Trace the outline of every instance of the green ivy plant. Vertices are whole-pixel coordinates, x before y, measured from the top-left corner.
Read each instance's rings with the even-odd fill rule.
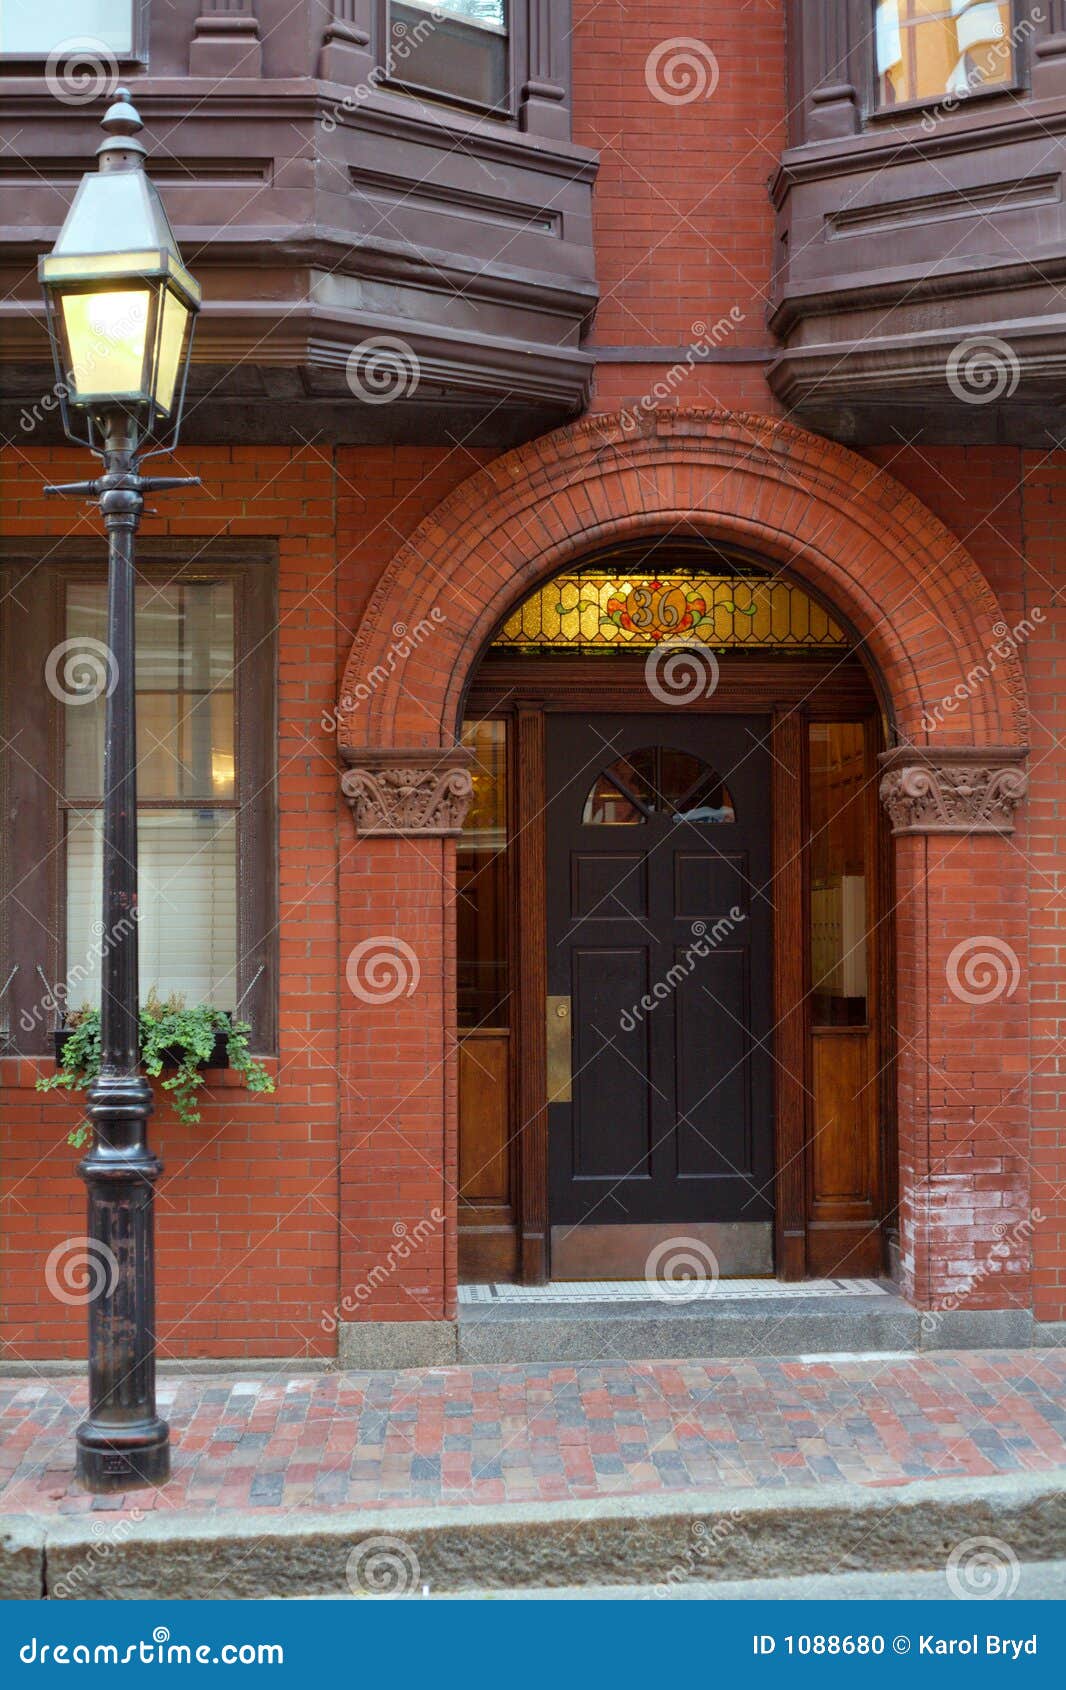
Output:
[[[158,1080],[165,1067],[174,1071],[160,1085],[171,1097],[178,1120],[191,1125],[201,1120],[196,1093],[204,1083],[202,1068],[209,1061],[218,1035],[226,1037],[229,1067],[242,1075],[245,1084],[251,1092],[274,1092],[275,1082],[262,1063],[249,1053],[250,1024],[231,1019],[225,1011],[204,1003],[188,1007],[180,994],[160,999],[153,989],[140,1010],[140,1046],[142,1063],[148,1076]],[[37,1079],[37,1090],[85,1090],[100,1071],[100,1015],[97,1009],[83,1008],[69,1014],[61,1064],[54,1074]],[[79,1149],[91,1134],[90,1122],[84,1121],[68,1135],[68,1142]]]

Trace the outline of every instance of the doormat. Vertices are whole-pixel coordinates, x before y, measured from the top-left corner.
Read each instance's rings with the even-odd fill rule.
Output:
[[[557,1282],[539,1287],[505,1283],[469,1284],[459,1286],[459,1304],[612,1303],[687,1303],[699,1300],[774,1300],[786,1298],[890,1296],[890,1288],[874,1279],[824,1279],[785,1283],[772,1279],[739,1278],[718,1280],[622,1281]]]

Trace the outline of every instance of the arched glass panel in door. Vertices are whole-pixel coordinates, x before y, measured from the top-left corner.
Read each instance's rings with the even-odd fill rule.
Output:
[[[583,826],[639,826],[655,814],[668,814],[674,821],[704,824],[735,823],[736,816],[732,795],[717,772],[696,756],[669,746],[649,746],[619,757],[599,773],[589,789],[582,815]]]

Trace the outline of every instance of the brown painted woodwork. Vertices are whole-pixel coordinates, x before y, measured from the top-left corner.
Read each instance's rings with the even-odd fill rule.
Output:
[[[107,572],[92,536],[31,547],[23,542],[0,543],[0,584],[4,589],[6,640],[0,677],[5,731],[21,749],[10,765],[4,810],[12,846],[5,857],[6,882],[20,893],[3,901],[10,922],[5,953],[20,965],[7,996],[8,1017],[17,1049],[29,1055],[49,1050],[52,1030],[39,1011],[42,990],[38,966],[51,984],[65,976],[65,889],[61,843],[61,805],[52,780],[42,781],[41,771],[63,769],[63,710],[41,684],[47,655],[65,636],[63,583],[75,579],[101,580]],[[254,1049],[270,1053],[276,1046],[278,903],[274,766],[276,758],[276,560],[273,542],[200,541],[191,558],[186,542],[156,538],[140,543],[137,576],[151,582],[227,579],[233,581],[237,662],[235,668],[236,789],[232,807],[214,800],[211,807],[232,808],[237,818],[237,972],[234,995],[251,1026]],[[167,799],[143,800],[144,809],[167,809]]]
[[[512,709],[515,698],[536,698],[545,711],[609,711],[621,713],[646,711],[650,700],[644,676],[645,654],[614,654],[591,657],[539,655],[535,657],[489,652],[471,683],[467,712],[476,715]],[[724,653],[719,656],[719,681],[711,697],[698,701],[701,712],[735,714],[771,712],[779,707],[802,705],[810,719],[841,719],[870,711],[872,683],[858,657],[835,654],[823,658]]]
[[[883,1264],[884,1250],[881,1227],[884,1210],[881,1126],[885,1098],[880,1075],[882,970],[879,964],[879,943],[873,942],[868,953],[866,1022],[861,1026],[816,1026],[811,1029],[807,1236],[807,1267],[810,1274],[834,1276],[877,1273]],[[858,769],[841,771],[834,797],[842,847],[852,867],[861,866],[866,876],[866,932],[873,935],[892,923],[880,919],[883,907],[880,886],[882,812],[877,793],[877,723],[867,719]]]
[[[511,1280],[517,1266],[515,1164],[510,1135],[510,1035],[504,1030],[471,1030],[460,1034],[458,1069],[459,1131],[459,1271],[462,1279]]]
[[[569,419],[587,404],[595,359],[580,347],[597,303],[590,208],[598,154],[570,140],[569,0],[517,0],[509,9],[511,79],[506,110],[490,118],[457,102],[406,97],[384,73],[388,38],[374,0],[264,8],[260,0],[170,0],[144,7],[145,35],[120,71],[145,121],[150,173],[161,183],[170,221],[204,292],[183,428],[184,442],[381,442],[514,445]],[[51,247],[80,175],[93,164],[100,105],[57,102],[43,58],[2,64],[5,113],[19,149],[0,161],[0,420],[7,436],[25,438],[28,412],[36,445],[61,438],[51,369],[36,278],[36,259]],[[389,334],[400,355],[357,365],[354,390],[345,371],[350,353]],[[359,403],[359,381],[371,392],[391,403]]]
[[[650,1253],[659,1246],[665,1247],[660,1261],[677,1263],[679,1230],[677,1223],[663,1224],[624,1223],[613,1225],[552,1226],[551,1231],[552,1274],[555,1280],[578,1281],[645,1278]],[[730,1277],[768,1277],[774,1272],[771,1228],[740,1223],[684,1222],[683,1235],[686,1247],[692,1240],[706,1251]],[[702,1252],[695,1251],[693,1264],[699,1266]]]
[[[545,814],[545,723],[543,710],[534,705],[521,705],[515,716],[514,859],[514,924],[517,951],[513,973],[516,1020],[515,1102],[520,1171],[520,1272],[524,1283],[541,1284],[548,1278],[548,1174],[545,999],[547,994]]]
[[[807,954],[806,821],[807,722],[796,711],[778,710],[774,716],[771,738],[771,787],[773,846],[774,980],[775,1235],[777,1273],[783,1280],[801,1280],[809,1270],[806,1257],[807,1114],[808,1080]]]
[[[807,1247],[808,1271],[816,1277],[876,1273],[881,1265],[877,1115],[876,1041],[870,1028],[817,1028],[812,1030],[812,1129],[809,1161],[811,1186]]]
[[[764,718],[698,714],[668,708],[652,714],[559,716],[549,719],[547,734],[548,993],[568,1001],[573,1079],[569,1095],[549,1099],[549,1216],[552,1228],[608,1225],[722,1222],[769,1230],[773,1207],[772,1066],[769,759]],[[592,790],[608,793],[591,812],[644,817],[628,826],[597,822],[585,810]],[[643,1274],[644,1256],[630,1263],[629,1274]]]
[[[772,324],[783,348],[767,374],[771,387],[791,414],[818,432],[852,443],[895,442],[898,438],[1043,446],[1059,435],[1059,394],[1066,364],[1064,317],[1055,304],[1066,268],[1066,202],[1062,134],[1066,118],[1066,41],[1057,4],[1017,7],[1015,81],[957,100],[946,97],[878,109],[872,0],[789,0],[790,135],[771,189],[777,212],[778,244]],[[1005,341],[1010,352],[984,365],[988,386],[947,381],[949,361],[959,343],[976,333]]]
[[[894,1089],[891,1065],[892,920],[880,913],[890,877],[892,843],[876,797],[876,755],[882,730],[867,675],[858,660],[733,657],[722,655],[720,686],[700,711],[774,710],[770,762],[774,906],[775,1265],[781,1278],[877,1272],[882,1263],[881,1213],[892,1235],[895,1184]],[[468,712],[504,711],[514,720],[513,873],[516,948],[512,960],[515,995],[512,1139],[517,1146],[518,1276],[537,1283],[547,1277],[549,1248],[545,1055],[545,732],[555,712],[648,713],[642,658],[525,658],[509,655],[484,659],[469,691]],[[869,984],[871,1018],[862,1059],[844,1046],[861,1042],[850,1028],[815,1035],[810,1028],[807,857],[808,722],[858,719],[867,722],[865,836],[870,930],[877,933]],[[832,1084],[833,1040],[849,1075],[858,1067],[870,1083],[847,1090],[847,1077]],[[567,1275],[595,1274],[580,1241],[562,1257]],[[842,1098],[852,1114],[845,1127]],[[473,1263],[464,1238],[464,1263]],[[463,1277],[480,1276],[469,1264]],[[820,1124],[827,1130],[816,1151]]]

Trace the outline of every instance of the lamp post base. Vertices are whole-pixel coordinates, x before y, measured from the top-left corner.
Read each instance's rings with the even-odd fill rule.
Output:
[[[153,1418],[112,1428],[105,1428],[94,1422],[82,1422],[76,1433],[76,1480],[93,1493],[122,1491],[164,1484],[170,1476],[169,1426],[161,1419]]]

